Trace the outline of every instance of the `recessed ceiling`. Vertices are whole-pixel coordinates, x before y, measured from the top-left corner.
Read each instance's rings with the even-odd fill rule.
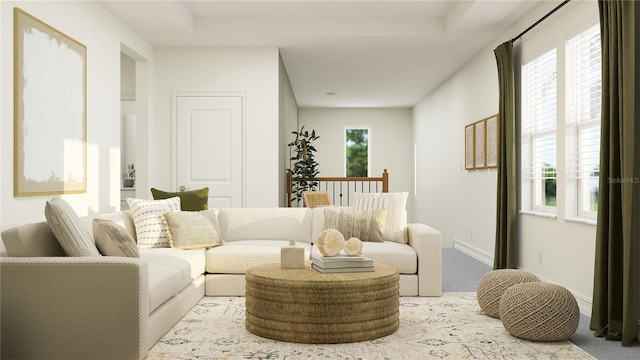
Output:
[[[479,52],[488,46],[540,1],[503,0],[395,1],[319,1],[297,0],[273,1],[227,1],[206,0],[202,1],[98,1],[101,5],[153,46],[206,46],[279,47],[299,107],[410,107],[414,105]]]

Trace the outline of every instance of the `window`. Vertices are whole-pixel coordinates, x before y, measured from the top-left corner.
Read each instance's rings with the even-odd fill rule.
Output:
[[[599,26],[595,25],[571,38],[566,42],[567,60],[567,112],[566,117],[567,128],[566,132],[567,146],[567,179],[568,198],[576,210],[569,209],[569,216],[591,219],[595,220],[598,205],[599,175],[600,126],[601,106],[601,55],[600,32]]]
[[[521,201],[523,210],[551,214],[562,212],[569,218],[592,221],[596,219],[598,202],[600,137],[601,92],[601,50],[599,25],[594,21],[571,31],[570,35],[545,43],[537,42],[538,50],[528,53],[523,50],[523,61],[521,69],[522,110],[521,117],[521,176],[522,182]]]
[[[347,128],[345,132],[345,142],[346,166],[345,173],[347,177],[368,177],[369,149],[369,128]]]
[[[557,161],[556,153],[557,145],[557,134],[556,129],[557,119],[557,63],[556,48],[536,57],[524,64],[522,70],[522,103],[523,107],[522,120],[522,161],[523,201],[529,210],[548,212],[555,212],[556,203]],[[526,192],[528,197],[523,196]]]

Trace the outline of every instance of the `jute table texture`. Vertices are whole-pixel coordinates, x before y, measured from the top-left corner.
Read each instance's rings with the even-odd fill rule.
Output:
[[[246,274],[246,327],[249,332],[259,336],[276,340],[301,343],[341,343],[363,341],[390,335],[399,328],[399,275],[395,268],[375,263],[375,272],[324,274],[311,269],[308,262],[305,269],[280,269],[280,263],[262,265],[249,269]]]

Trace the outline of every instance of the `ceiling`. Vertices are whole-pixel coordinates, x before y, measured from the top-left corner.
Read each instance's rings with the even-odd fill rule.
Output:
[[[540,1],[508,0],[448,0],[378,1],[348,0],[320,1],[298,0],[220,1],[216,0],[174,1],[97,1],[101,5],[153,46],[202,46],[279,47],[299,107],[411,107],[483,49],[500,39],[496,39]]]

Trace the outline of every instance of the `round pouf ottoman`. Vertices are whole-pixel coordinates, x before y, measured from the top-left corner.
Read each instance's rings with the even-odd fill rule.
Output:
[[[504,292],[511,286],[522,283],[537,282],[538,280],[536,275],[528,271],[515,269],[501,269],[491,271],[485,274],[480,280],[477,289],[477,299],[481,308],[486,315],[496,318],[500,318],[500,313],[499,309],[500,303],[500,299]]]
[[[525,340],[546,342],[567,340],[575,333],[578,326],[580,313],[576,299],[567,289],[559,285],[544,283],[523,283],[511,287],[505,291],[500,302],[500,317],[505,328],[511,335]]]

